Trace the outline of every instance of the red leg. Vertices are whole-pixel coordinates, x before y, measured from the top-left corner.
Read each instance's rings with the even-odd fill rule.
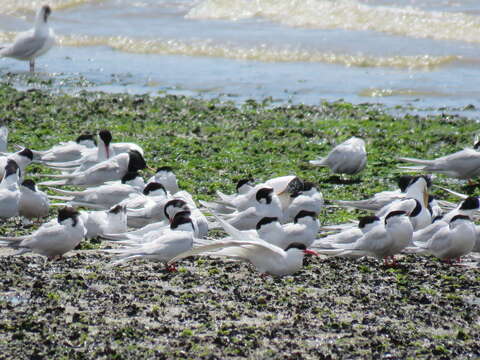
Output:
[[[166,266],[166,271],[171,272],[177,272],[177,269],[175,264],[170,264]]]

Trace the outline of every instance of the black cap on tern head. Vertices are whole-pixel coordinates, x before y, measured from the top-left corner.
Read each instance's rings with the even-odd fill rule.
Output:
[[[148,166],[147,165],[142,155],[136,150],[131,150],[128,152],[129,156],[128,170],[129,172],[133,172],[144,169]]]
[[[22,183],[21,185],[30,189],[30,190],[35,192],[36,190],[35,186],[35,182],[33,180],[29,179],[25,179]]]
[[[236,190],[238,193],[238,189],[244,185],[246,184],[253,183],[253,179],[249,178],[245,178],[240,180],[239,180],[236,185]]]
[[[479,200],[477,197],[467,197],[462,203],[460,207],[460,210],[473,210],[478,209],[480,205]]]
[[[25,148],[19,152],[18,151],[18,155],[19,155],[29,158],[31,160],[33,160],[33,153],[30,149],[26,148]]]
[[[306,250],[308,248],[304,245],[306,244],[298,243],[292,243],[284,250],[287,251],[290,249]]]
[[[442,219],[443,219],[443,215],[438,215],[434,217],[432,221],[432,223],[433,223]]]
[[[427,187],[427,188],[431,188],[432,184],[431,177],[427,175],[418,175],[420,176],[416,176],[412,177],[411,182],[410,180],[409,186],[410,186],[416,182],[420,179],[424,179],[426,183]]]
[[[50,15],[52,11],[51,10],[50,6],[46,5],[44,5],[43,7],[42,5],[43,18],[44,22],[47,22],[48,18]]]
[[[258,190],[256,194],[256,199],[259,203],[261,201],[259,200],[265,199],[266,203],[269,204],[271,203],[272,199],[273,188],[262,188]]]
[[[414,176],[408,175],[402,175],[398,180],[398,185],[401,191],[401,192],[405,192],[413,177]]]
[[[278,222],[278,218],[276,217],[263,217],[257,224],[256,226],[256,230],[258,230],[264,225],[266,225],[274,222]]]
[[[169,218],[168,213],[168,208],[173,207],[179,208],[183,208],[185,211],[189,210],[188,205],[185,200],[179,199],[172,199],[165,203],[164,212],[164,214],[167,219]]]
[[[102,130],[99,132],[99,136],[106,145],[108,145],[111,143],[112,139],[112,135],[110,131],[108,130]]]
[[[60,209],[59,208],[57,220],[59,224],[60,223],[67,219],[71,218],[73,222],[73,226],[76,226],[78,220],[79,212],[77,211],[72,207],[65,207]]]
[[[361,229],[362,229],[367,225],[375,222],[380,220],[379,217],[375,216],[363,216],[358,219],[359,221],[358,227]]]
[[[143,192],[144,195],[148,195],[152,192],[161,189],[166,193],[165,187],[161,184],[156,182],[151,182],[147,184],[144,189]]]
[[[300,220],[299,219],[306,217],[311,217],[314,219],[318,218],[317,217],[317,214],[314,212],[306,210],[302,210],[298,212],[294,219],[294,223],[296,223]]]
[[[10,158],[7,162],[7,166],[6,164],[5,169],[4,177],[7,177],[11,175],[16,173],[19,169],[17,162],[11,159]]]
[[[185,224],[190,223],[193,230],[193,223],[190,217],[191,215],[190,211],[183,211],[175,214],[170,225],[171,230],[175,230],[179,226]]]
[[[92,141],[96,146],[97,144],[96,140],[94,136],[95,135],[88,133],[84,133],[86,134],[82,134],[76,139],[76,143],[79,143],[83,141]]]
[[[385,218],[385,225],[387,222],[387,220],[393,217],[397,216],[406,215],[406,213],[405,211],[395,210],[397,211],[393,211],[388,214],[387,215]]]
[[[121,212],[126,212],[126,207],[121,205],[117,205],[108,210],[109,213],[113,214],[117,214]]]
[[[467,220],[471,221],[470,217],[465,215],[457,215],[453,217],[450,221],[450,223],[452,223],[457,220]]]
[[[308,182],[308,181],[302,183],[302,188],[291,193],[290,197],[293,198],[298,197],[301,193],[305,191],[309,191],[313,188],[316,188],[316,185],[312,182]]]
[[[134,171],[136,172],[128,172],[122,177],[121,182],[123,184],[124,184],[129,181],[136,179],[139,175],[138,172]]]

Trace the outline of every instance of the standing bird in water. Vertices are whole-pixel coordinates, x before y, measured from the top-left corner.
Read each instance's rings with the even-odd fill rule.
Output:
[[[19,33],[12,44],[6,47],[0,48],[0,57],[8,57],[29,62],[30,66],[30,72],[34,72],[35,66],[35,58],[44,54],[55,44],[55,34],[48,24],[48,18],[51,13],[51,8],[47,5],[43,5],[37,13],[34,28],[25,32]]]

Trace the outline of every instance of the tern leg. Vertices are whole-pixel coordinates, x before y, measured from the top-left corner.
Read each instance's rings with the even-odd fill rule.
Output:
[[[34,72],[35,64],[35,60],[33,59],[32,58],[29,62],[30,70],[30,72],[34,73],[32,72]]]
[[[175,264],[170,264],[166,266],[166,271],[169,272],[177,272],[177,269]]]

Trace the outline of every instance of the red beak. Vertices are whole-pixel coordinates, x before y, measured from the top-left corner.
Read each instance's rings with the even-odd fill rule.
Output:
[[[316,252],[316,251],[308,249],[304,250],[304,253],[307,254],[318,256],[320,256],[319,253]]]

